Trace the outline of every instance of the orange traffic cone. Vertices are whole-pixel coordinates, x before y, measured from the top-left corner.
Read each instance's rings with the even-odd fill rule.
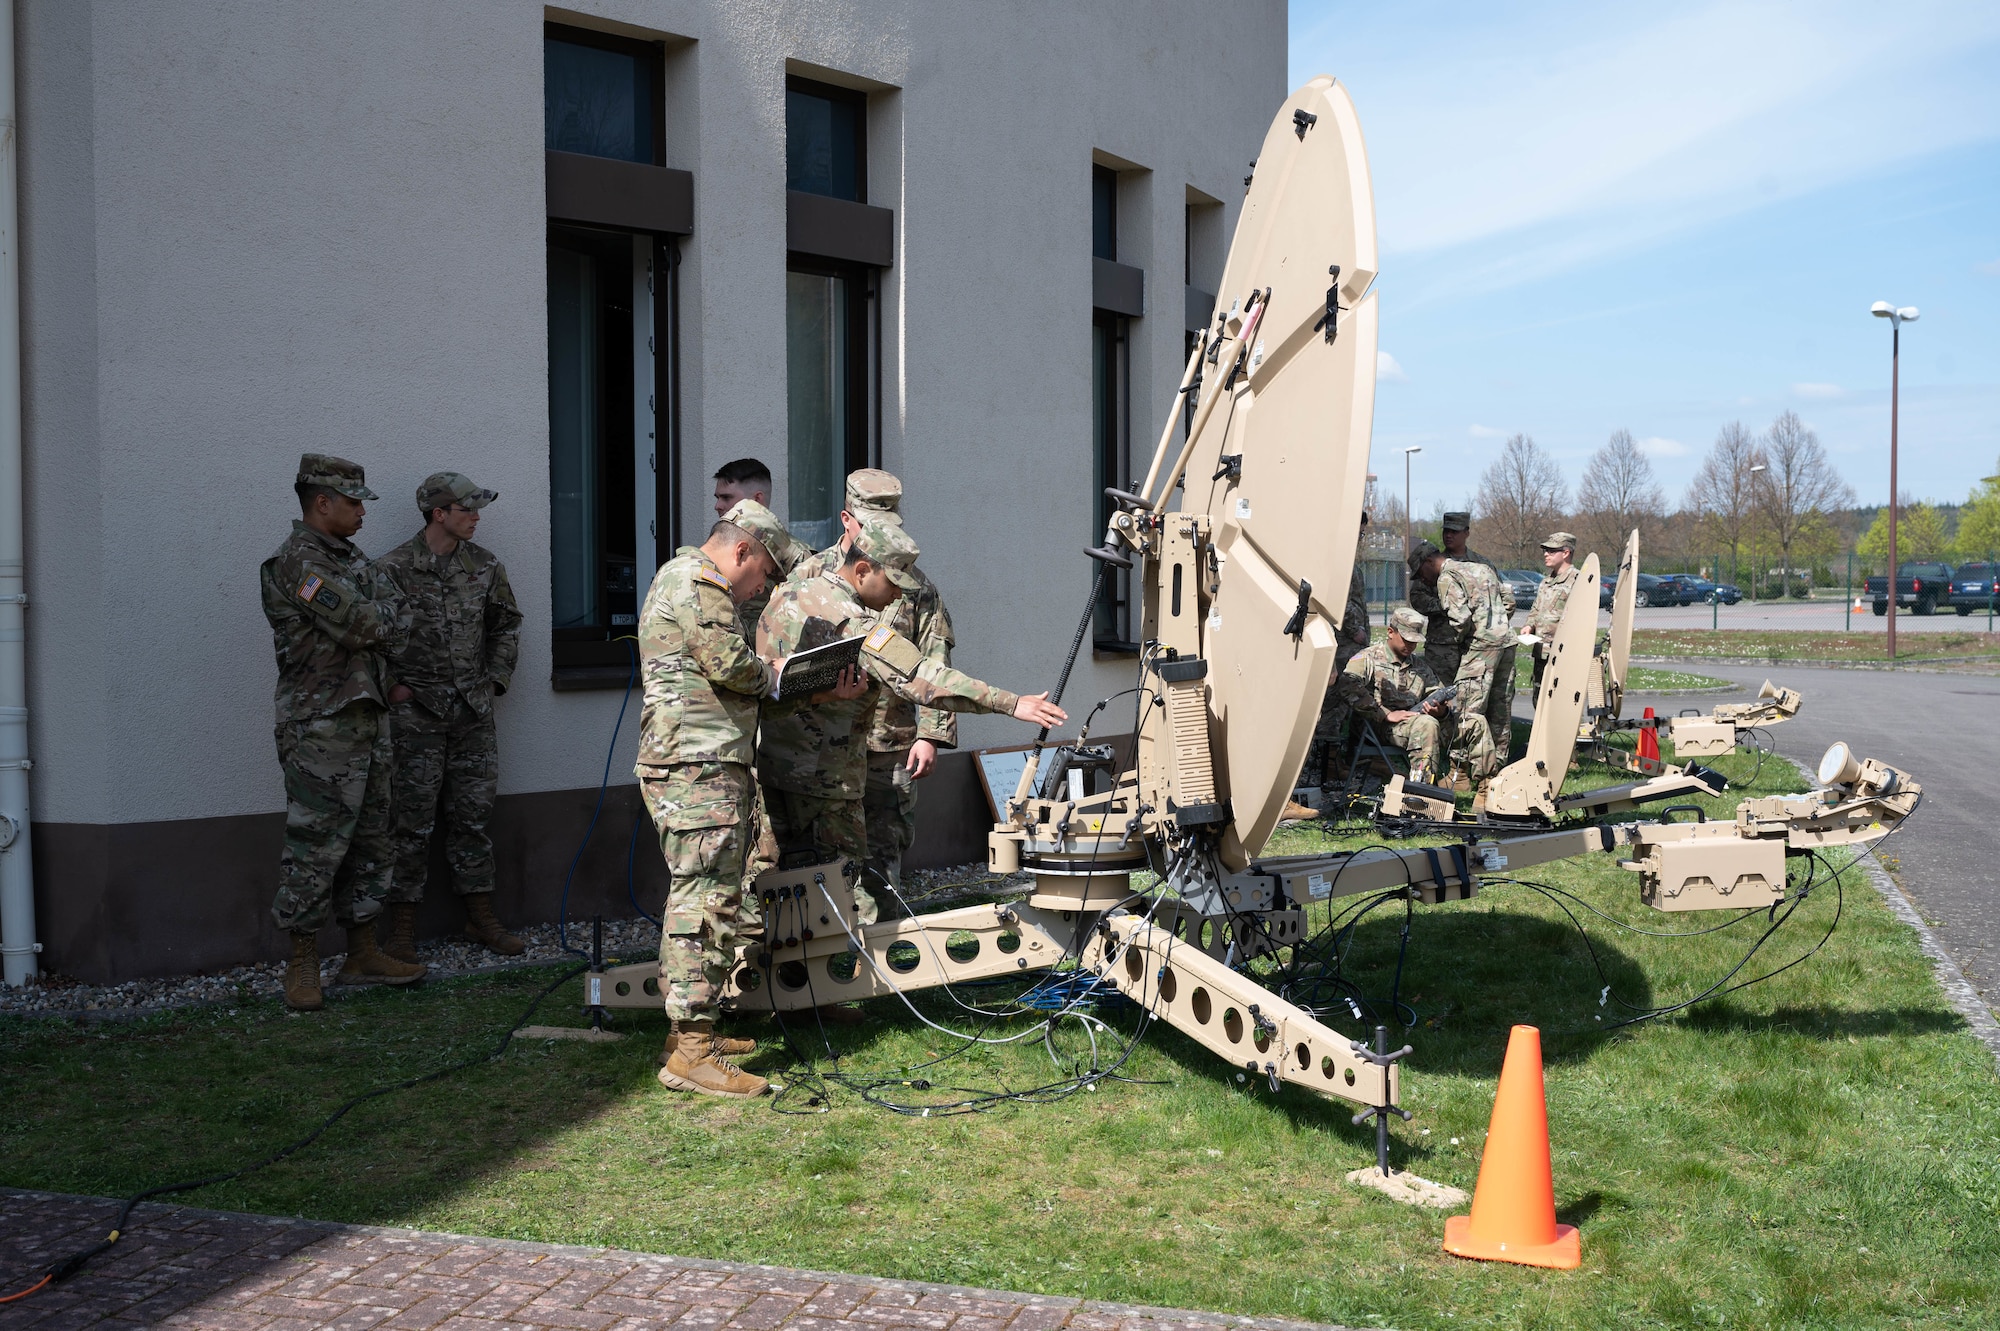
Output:
[[[1653,725],[1639,729],[1637,744],[1637,751],[1639,758],[1656,762],[1660,761],[1660,751],[1657,730]],[[1643,710],[1643,720],[1655,720],[1655,709],[1649,706]]]
[[[1455,1216],[1447,1219],[1443,1249],[1458,1256],[1568,1270],[1580,1265],[1580,1242],[1577,1228],[1556,1223],[1539,1029],[1518,1024],[1512,1028],[1469,1217]]]

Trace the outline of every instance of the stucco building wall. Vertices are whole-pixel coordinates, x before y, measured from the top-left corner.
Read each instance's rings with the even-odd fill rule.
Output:
[[[18,14],[33,796],[44,965],[92,977],[222,964],[277,951],[268,913],[284,805],[271,734],[274,667],[255,569],[287,533],[298,454],[326,450],[363,462],[378,493],[358,542],[378,554],[417,530],[416,481],[449,466],[501,492],[478,537],[507,561],[527,620],[516,686],[500,703],[503,911],[546,919],[595,799],[621,694],[552,689],[542,48],[545,21],[596,23],[673,40],[666,61],[666,165],[694,173],[695,233],[681,242],[682,530],[705,528],[709,473],[750,453],[772,463],[785,511],[785,76],[789,70],[870,87],[868,201],[895,210],[895,260],[882,277],[882,461],[906,482],[908,523],[952,609],[964,668],[1012,688],[1052,684],[1091,576],[1091,182],[1092,157],[1135,169],[1120,177],[1120,260],[1146,269],[1147,314],[1133,321],[1131,452],[1144,466],[1181,365],[1183,206],[1190,187],[1222,203],[1218,234],[1226,237],[1249,159],[1284,88],[1284,5],[1136,7],[1108,0],[1048,7],[934,5],[915,0],[779,3],[607,0],[561,11],[511,0],[260,0],[24,0]],[[613,793],[569,910],[622,913],[636,703],[610,759]],[[1129,682],[1129,658],[1081,662],[1068,697],[1083,706]],[[977,718],[962,727],[965,747],[1028,739],[1016,722]],[[967,800],[964,763],[935,786],[935,818]],[[1213,290],[1222,252],[1198,244],[1196,283]],[[642,850],[641,901],[658,899],[658,852]]]

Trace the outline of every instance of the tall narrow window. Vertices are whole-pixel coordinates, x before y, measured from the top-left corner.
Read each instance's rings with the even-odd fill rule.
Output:
[[[579,678],[594,671],[622,682],[639,605],[657,565],[661,538],[662,440],[670,375],[658,369],[665,364],[675,250],[656,233],[554,220],[579,216],[573,212],[552,215],[547,232],[551,628],[558,685],[599,682]],[[552,155],[571,154],[658,167],[662,135],[661,59],[658,46],[552,25],[545,30],[545,144]]]
[[[1114,261],[1118,259],[1117,240],[1117,173],[1103,166],[1093,166],[1093,257]]]
[[[1094,309],[1092,336],[1092,428],[1094,519],[1091,544],[1101,542],[1115,507],[1103,491],[1108,487],[1129,489],[1125,436],[1128,319],[1110,309]],[[1130,651],[1129,573],[1107,566],[1096,608],[1093,638],[1097,650]],[[1095,164],[1092,170],[1092,257],[1116,263],[1118,256],[1118,175],[1114,170]]]
[[[787,262],[787,523],[797,537],[821,549],[838,537],[846,473],[868,465],[868,327],[871,270],[862,265],[794,253]],[[860,92],[793,77],[787,81],[787,183],[789,190],[864,203],[866,199],[866,98]]]

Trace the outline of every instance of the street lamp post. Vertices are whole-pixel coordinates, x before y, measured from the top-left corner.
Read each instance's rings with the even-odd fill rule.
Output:
[[[1767,472],[1768,468],[1766,464],[1759,463],[1753,465],[1747,470],[1752,479],[1750,483],[1754,492],[1759,483],[1755,478],[1760,474]],[[1761,591],[1761,577],[1753,585],[1753,590]],[[1761,595],[1756,598],[1761,602]]]
[[[1897,654],[1896,624],[1897,618],[1898,534],[1898,442],[1900,326],[1906,322],[1916,322],[1920,311],[1915,307],[1893,307],[1888,302],[1878,301],[1870,308],[1873,316],[1890,319],[1892,327],[1892,387],[1890,443],[1889,548],[1887,579],[1887,655],[1892,662]]]
[[[1406,472],[1406,542],[1405,546],[1406,554],[1413,544],[1413,513],[1411,507],[1411,456],[1422,451],[1421,446],[1411,446],[1400,450],[1405,454]]]

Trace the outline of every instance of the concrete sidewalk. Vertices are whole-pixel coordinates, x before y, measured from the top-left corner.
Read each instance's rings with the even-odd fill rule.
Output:
[[[1301,1331],[1314,1324],[1173,1310],[624,1252],[149,1205],[140,1207],[122,1241],[71,1280],[0,1308],[0,1331],[162,1326],[204,1331],[501,1331],[505,1328],[578,1328],[582,1331],[634,1331],[672,1326],[679,1331],[1221,1331],[1230,1328]],[[0,1189],[0,1293],[27,1286],[52,1261],[102,1240],[118,1208],[109,1200]]]

